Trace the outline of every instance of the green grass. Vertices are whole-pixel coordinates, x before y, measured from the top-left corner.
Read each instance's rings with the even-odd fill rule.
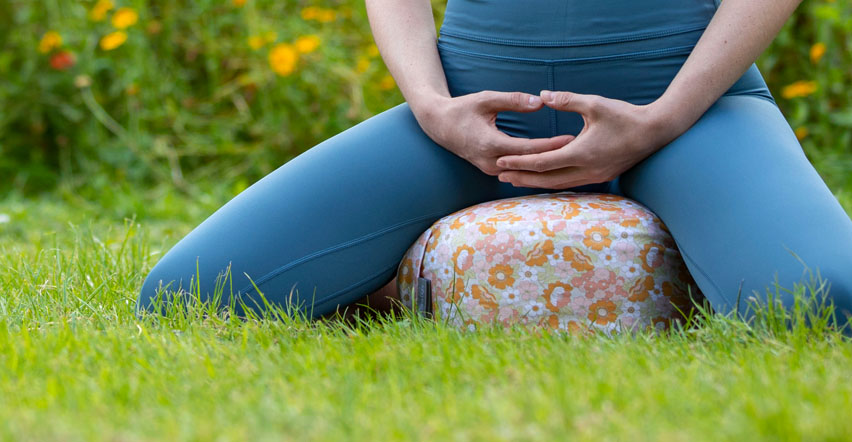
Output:
[[[778,326],[784,321],[768,316],[749,325],[719,317],[700,318],[698,325],[663,335],[581,337],[498,329],[464,332],[413,317],[348,325],[337,322],[268,321],[189,315],[139,321],[133,315],[133,304],[143,276],[169,246],[228,197],[223,192],[207,201],[165,194],[127,195],[108,212],[68,194],[29,201],[10,196],[0,206],[10,221],[0,224],[0,436],[10,440],[140,440],[353,439],[566,440],[716,440],[720,439],[841,440],[852,434],[852,420],[848,419],[852,385],[848,380],[852,346],[835,333],[799,322],[791,329]],[[147,209],[145,223],[122,219],[135,206]]]

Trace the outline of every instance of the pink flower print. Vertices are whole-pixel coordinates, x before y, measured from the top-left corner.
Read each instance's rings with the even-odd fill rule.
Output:
[[[510,326],[518,322],[519,317],[519,313],[516,309],[509,306],[502,306],[499,310],[498,316],[498,320],[505,326]]]
[[[612,250],[615,252],[617,261],[622,264],[630,262],[637,257],[638,253],[638,248],[635,243],[625,240],[617,240],[612,246]]]
[[[542,296],[543,290],[537,281],[525,279],[519,282],[516,287],[517,292],[519,299],[523,302],[527,302],[535,300]]]

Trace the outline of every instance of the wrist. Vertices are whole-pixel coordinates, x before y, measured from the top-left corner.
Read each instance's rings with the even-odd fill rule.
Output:
[[[412,111],[418,119],[430,119],[436,114],[446,107],[447,103],[451,98],[449,94],[445,95],[436,92],[434,93],[420,94],[409,99],[407,101]]]
[[[680,105],[681,103],[670,100],[665,94],[649,104],[645,105],[648,122],[651,129],[652,133],[657,134],[661,144],[666,144],[673,140],[679,136],[692,126],[692,124],[698,119]]]

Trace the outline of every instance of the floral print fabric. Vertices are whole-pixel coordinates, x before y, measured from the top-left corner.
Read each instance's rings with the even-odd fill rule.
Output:
[[[428,278],[432,285],[433,310],[437,318],[462,328],[475,329],[478,324],[497,323],[507,326],[518,324],[547,327],[571,332],[594,329],[606,332],[643,328],[665,328],[690,308],[689,289],[695,298],[700,295],[669,232],[658,217],[639,203],[617,195],[590,193],[558,192],[490,201],[461,210],[440,219],[427,229],[407,251],[398,268],[398,287],[403,303],[410,308],[415,283],[418,277]]]

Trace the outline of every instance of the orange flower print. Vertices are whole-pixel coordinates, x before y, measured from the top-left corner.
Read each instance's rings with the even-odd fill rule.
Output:
[[[398,278],[400,282],[406,285],[409,285],[413,283],[413,263],[411,257],[403,259],[401,269],[400,267]]]
[[[480,305],[489,310],[495,310],[495,314],[498,306],[496,298],[493,294],[482,287],[482,286],[474,284],[471,288],[471,294],[472,298],[478,300]]]
[[[515,280],[513,276],[514,269],[511,266],[503,264],[498,264],[489,269],[489,273],[488,282],[494,287],[498,289],[504,289],[514,284]]]
[[[529,266],[540,266],[545,264],[548,260],[548,255],[552,255],[554,252],[554,246],[552,240],[546,240],[546,241],[537,243],[527,254],[525,263]]]
[[[438,244],[438,239],[440,238],[442,230],[440,229],[431,229],[431,234],[427,242],[426,249],[425,248],[426,253],[434,251]]]
[[[453,261],[455,268],[456,273],[460,274],[471,268],[473,261],[473,257],[475,250],[471,247],[466,245],[462,245],[456,249],[453,255]]]
[[[445,302],[452,304],[459,302],[461,299],[467,295],[464,282],[462,278],[457,278],[454,282],[450,284],[445,293],[444,298]]]
[[[636,218],[624,218],[620,223],[621,226],[626,227],[635,227],[639,225],[640,223],[640,219]]]
[[[571,203],[565,204],[562,210],[562,215],[564,219],[569,219],[573,218],[577,216],[581,213],[581,205],[577,203]]]
[[[520,203],[521,202],[513,201],[505,201],[496,204],[495,207],[496,210],[507,210],[515,207],[519,205]]]
[[[659,268],[663,263],[663,259],[664,247],[656,243],[651,242],[644,245],[643,249],[640,253],[641,264],[643,269],[652,274],[658,266]]]
[[[591,208],[600,210],[605,211],[620,211],[623,209],[622,208],[618,206],[613,204],[597,203],[588,203],[588,206]]]
[[[571,267],[579,272],[583,272],[593,270],[594,268],[590,257],[585,254],[581,251],[573,247],[568,246],[563,248],[563,259],[570,263]]]
[[[494,225],[491,224],[486,222],[479,222],[481,223],[476,223],[478,224],[480,233],[484,234],[485,235],[491,235],[496,233],[497,231]]]
[[[490,217],[485,220],[488,222],[494,223],[501,222],[507,222],[513,224],[518,221],[522,221],[523,217],[515,214],[511,212],[506,212],[508,213],[503,213]]]
[[[628,300],[635,302],[640,302],[647,299],[650,291],[654,289],[655,282],[651,276],[645,276],[645,277],[637,280],[628,290],[629,295]]]
[[[548,318],[543,319],[541,323],[542,325],[546,325],[553,329],[558,329],[559,325],[559,319],[557,315],[553,314],[546,317]]]
[[[548,285],[544,292],[544,297],[547,309],[557,314],[560,309],[568,304],[570,300],[570,294],[573,289],[571,285],[561,282],[556,282]]]
[[[547,220],[543,220],[540,220],[541,226],[541,232],[545,235],[552,238],[555,237],[555,232],[547,227]]]
[[[616,308],[616,304],[609,300],[601,300],[596,302],[590,306],[590,310],[587,318],[599,325],[604,325],[613,322],[617,319],[617,315],[615,312]]]
[[[592,249],[600,252],[604,247],[609,247],[611,243],[611,239],[609,237],[609,230],[603,226],[596,226],[588,229],[584,232],[585,237],[583,241],[583,244]]]
[[[597,195],[597,199],[602,200],[600,201],[615,202],[622,202],[626,200],[626,198],[617,195],[611,194],[599,194],[601,195]]]

